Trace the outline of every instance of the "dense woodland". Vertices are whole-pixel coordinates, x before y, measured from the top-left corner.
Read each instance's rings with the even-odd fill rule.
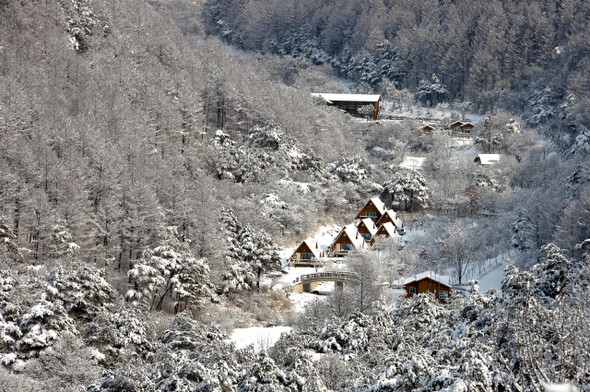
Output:
[[[0,1],[0,391],[84,390],[93,391],[432,391],[542,391],[542,383],[571,381],[583,390],[590,389],[589,301],[590,167],[588,21],[590,9],[583,1],[511,2],[321,2],[145,0]],[[341,224],[370,197],[379,196],[410,225],[427,230],[431,237],[417,237],[401,250],[393,247],[351,257],[350,267],[363,277],[361,284],[311,304],[301,313],[293,312],[287,295],[260,283],[284,272],[279,248],[292,246],[325,224]],[[427,138],[418,131],[428,107],[398,121],[359,121],[311,98],[309,91],[345,91],[334,75],[354,80],[358,89],[381,91],[390,107],[440,104],[484,114],[472,133],[477,151],[504,154],[501,165],[479,168],[460,159],[441,134]],[[479,293],[475,281],[445,305],[426,295],[393,306],[378,295],[374,283],[427,269],[450,268],[460,283],[466,268],[509,251],[515,255],[499,292]],[[292,325],[295,330],[263,353],[236,349],[226,336],[234,327],[257,325]],[[399,166],[410,153],[428,157],[421,172]],[[449,120],[436,120],[439,128],[448,127]]]
[[[560,137],[575,136],[589,125],[590,119],[585,108],[589,106],[590,63],[588,22],[590,11],[584,0],[505,1],[381,0],[362,2],[351,0],[335,2],[330,1],[224,0],[208,2],[205,6],[206,30],[243,49],[306,58],[317,64],[328,64],[339,75],[361,83],[360,87],[378,89],[385,93],[391,84],[398,90],[408,89],[424,103],[454,102],[460,105],[469,104],[475,110],[506,109],[521,116],[532,126],[546,124],[551,134],[558,128]],[[566,138],[565,143],[571,143],[574,139]],[[440,83],[433,83],[434,74]]]

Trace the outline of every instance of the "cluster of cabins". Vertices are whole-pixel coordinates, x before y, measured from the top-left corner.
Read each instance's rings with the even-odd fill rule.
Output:
[[[397,216],[395,211],[388,209],[377,196],[368,201],[356,216],[354,222],[343,227],[326,250],[322,250],[314,240],[305,240],[297,247],[292,255],[288,260],[290,265],[297,267],[315,267],[322,266],[327,257],[343,257],[352,251],[359,251],[373,245],[383,238],[392,238],[400,242],[400,236],[404,234],[403,222]]]
[[[386,208],[384,203],[377,196],[368,201],[355,217],[354,223],[346,225],[341,229],[328,248],[322,250],[314,240],[305,240],[297,247],[288,261],[291,266],[298,267],[322,267],[327,258],[334,257],[344,257],[352,251],[365,249],[373,245],[383,238],[392,238],[397,241],[401,241],[401,237],[405,232],[402,222],[394,211]],[[393,283],[406,291],[406,298],[417,294],[429,292],[433,293],[438,300],[444,301],[450,298],[451,288],[447,277],[441,276],[430,271],[427,271],[411,278]]]
[[[470,122],[454,121],[450,126],[449,135],[454,136],[470,136],[472,130],[476,125]],[[421,130],[424,135],[429,135],[436,131],[436,128],[430,124],[422,126]]]

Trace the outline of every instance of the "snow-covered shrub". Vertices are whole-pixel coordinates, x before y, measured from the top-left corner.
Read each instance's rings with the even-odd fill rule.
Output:
[[[86,343],[94,348],[93,352],[97,360],[106,366],[111,367],[117,365],[121,361],[125,361],[132,360],[133,356],[138,356],[142,358],[147,358],[153,355],[155,337],[152,330],[145,322],[140,312],[134,309],[126,307],[122,307],[118,311],[114,312],[106,311],[96,316],[92,322],[86,324],[81,328],[83,338]]]
[[[71,317],[85,321],[90,321],[99,313],[109,309],[112,305],[116,297],[115,291],[109,283],[105,280],[104,272],[90,265],[82,265],[77,267],[73,264],[65,265],[60,264],[53,269],[47,279],[46,294],[48,300],[53,301],[60,301],[63,305],[67,312]]]

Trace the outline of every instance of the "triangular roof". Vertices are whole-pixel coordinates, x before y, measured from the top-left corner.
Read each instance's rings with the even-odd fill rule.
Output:
[[[300,249],[301,248],[305,246],[309,249],[315,258],[318,259],[322,257],[322,252],[318,245],[316,241],[311,239],[306,239],[294,250],[293,254],[297,253]]]
[[[378,228],[373,220],[369,218],[363,218],[359,223],[357,226],[357,230],[361,225],[364,225],[367,229],[371,235],[375,235],[376,231],[377,233]]]
[[[474,126],[476,125],[470,122],[465,122],[461,124],[461,128],[468,126],[472,127],[476,127]]]
[[[366,207],[370,205],[374,205],[378,211],[381,216],[385,212],[386,208],[384,204],[380,199],[379,197],[373,197],[363,206],[355,218],[355,219],[359,219],[360,217],[361,219],[360,214]]]
[[[429,129],[434,130],[435,128],[435,127],[429,124],[427,124],[421,127],[423,128],[420,129],[424,130]]]
[[[392,222],[387,222],[383,224],[378,228],[377,235],[386,235],[392,238],[395,236],[397,232],[395,227]]]
[[[461,125],[462,125],[462,121],[456,121],[450,124],[451,127],[453,127],[453,126],[458,124]]]
[[[423,280],[428,278],[445,286],[450,288],[450,276],[440,275],[432,271],[425,271],[425,272],[415,275],[412,277],[405,280],[403,284],[404,286],[409,284]]]
[[[339,233],[331,243],[330,248],[331,249],[333,245],[337,242],[340,237],[344,235],[350,240],[350,242],[355,248],[360,250],[364,247],[365,241],[363,237],[359,234],[358,229],[354,224],[350,224],[343,227]]]
[[[402,220],[398,218],[396,212],[390,209],[386,209],[386,210],[381,217],[377,222],[377,225],[380,226],[384,224],[386,222],[392,222],[395,227],[396,227],[398,231],[402,231],[403,225],[403,224]]]
[[[381,95],[363,94],[347,94],[325,93],[311,93],[312,96],[320,97],[327,101],[331,103],[340,101],[343,102],[377,102],[381,99]]]

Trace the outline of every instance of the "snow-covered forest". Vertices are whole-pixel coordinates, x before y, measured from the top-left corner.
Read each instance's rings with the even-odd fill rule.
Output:
[[[23,1],[0,0],[0,391],[542,391],[557,383],[590,392],[590,76],[590,5],[581,0],[529,2],[413,1],[330,2],[318,1],[95,0]],[[397,214],[399,239],[381,240],[340,258],[325,258],[315,269],[352,273],[356,279],[339,288],[320,284],[314,294],[292,292],[293,279],[313,268],[294,268],[287,260],[303,240],[315,237],[318,255],[373,197]],[[311,92],[380,94],[383,99],[379,120],[357,119],[313,96]],[[427,292],[406,299],[403,282],[426,271],[448,276],[453,295],[443,303]],[[469,135],[448,135],[457,120],[475,123]],[[256,342],[243,341],[250,331],[273,330],[285,332],[279,337],[248,336]]]

